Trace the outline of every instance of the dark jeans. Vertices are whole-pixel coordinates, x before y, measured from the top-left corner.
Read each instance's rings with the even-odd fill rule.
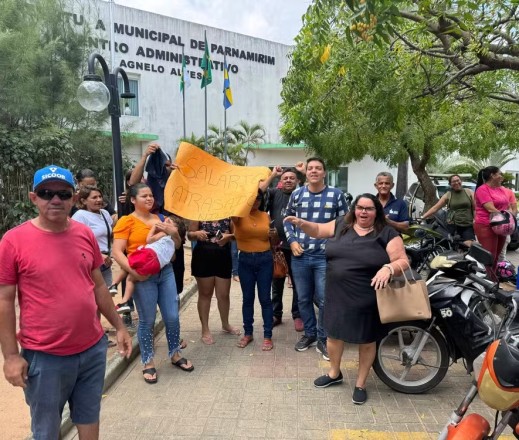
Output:
[[[232,266],[232,276],[234,276],[238,275],[238,251],[237,244],[235,240],[231,241],[231,246]]]
[[[315,255],[304,253],[301,256],[292,258],[291,264],[294,276],[297,280],[299,288],[298,295],[298,302],[299,308],[304,325],[305,335],[311,337],[315,337],[324,342],[327,337],[326,332],[323,325],[326,263],[325,255]],[[315,303],[318,308],[318,314],[317,319],[314,308]]]
[[[283,313],[283,295],[285,280],[285,278],[274,278],[272,282],[272,296],[273,312],[275,317],[281,318]],[[291,262],[292,254],[291,250],[281,248],[288,266],[288,273],[292,281],[293,290],[293,294],[291,310],[292,317],[293,319],[300,318],[299,308],[298,307],[298,296],[295,279],[292,272]]]
[[[238,272],[243,296],[243,303],[242,307],[244,335],[253,335],[255,291],[257,286],[259,299],[262,311],[264,334],[264,338],[272,338],[273,318],[273,312],[270,291],[272,281],[273,267],[273,259],[272,252],[269,250],[264,252],[252,253],[240,251],[239,256]]]

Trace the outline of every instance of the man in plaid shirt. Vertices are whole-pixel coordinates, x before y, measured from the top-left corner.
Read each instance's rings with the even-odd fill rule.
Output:
[[[326,239],[316,239],[309,236],[293,224],[286,222],[284,228],[293,256],[291,264],[293,273],[298,287],[298,302],[305,333],[295,345],[295,351],[306,351],[309,347],[317,344],[316,350],[322,354],[324,359],[329,360],[326,345],[327,336],[323,327],[323,321],[326,261],[325,251]],[[292,193],[287,206],[286,216],[295,216],[302,219],[318,223],[327,223],[347,213],[347,205],[344,195],[341,190],[327,186],[324,182],[326,174],[326,168],[323,160],[313,156],[307,160],[306,171],[307,185],[297,189]],[[314,309],[314,302],[318,307],[319,311],[317,321]]]

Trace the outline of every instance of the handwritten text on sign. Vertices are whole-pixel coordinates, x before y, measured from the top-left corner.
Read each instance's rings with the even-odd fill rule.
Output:
[[[175,161],[179,168],[171,173],[165,189],[165,209],[187,219],[200,221],[221,219],[233,216],[243,217],[248,215],[256,197],[259,181],[267,178],[271,171],[266,167],[252,167],[231,165],[214,157],[200,149],[186,142],[181,142]]]

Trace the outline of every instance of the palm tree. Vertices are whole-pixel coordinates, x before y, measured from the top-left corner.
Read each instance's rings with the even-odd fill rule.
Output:
[[[198,147],[199,148],[204,149],[205,143],[205,139],[202,135],[202,137],[196,137],[194,133],[193,132],[189,138],[185,138],[183,137],[179,139],[179,142],[187,142]]]
[[[253,148],[260,144],[265,143],[266,133],[264,127],[260,124],[250,124],[242,120],[234,127],[230,129],[231,132],[236,139],[237,143],[242,144],[244,148],[245,154],[245,165],[248,161],[248,154],[252,152],[253,156],[254,154]]]
[[[464,162],[472,169],[474,174],[477,174],[480,170],[489,166],[495,166],[501,168],[509,162],[513,160],[517,157],[517,151],[513,151],[508,147],[503,147],[499,149],[491,152],[488,157],[483,159],[463,158]]]

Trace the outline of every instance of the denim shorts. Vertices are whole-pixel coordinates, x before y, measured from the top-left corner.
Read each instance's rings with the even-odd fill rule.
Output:
[[[28,363],[28,377],[27,386],[24,391],[26,401],[30,408],[31,416],[31,427],[34,439],[57,439],[59,436],[62,414],[65,403],[69,403],[71,417],[73,424],[93,424],[99,422],[100,405],[104,383],[104,378],[106,366],[107,338],[105,334],[94,346],[78,354],[66,356],[53,355],[38,351],[23,349],[22,355]]]

